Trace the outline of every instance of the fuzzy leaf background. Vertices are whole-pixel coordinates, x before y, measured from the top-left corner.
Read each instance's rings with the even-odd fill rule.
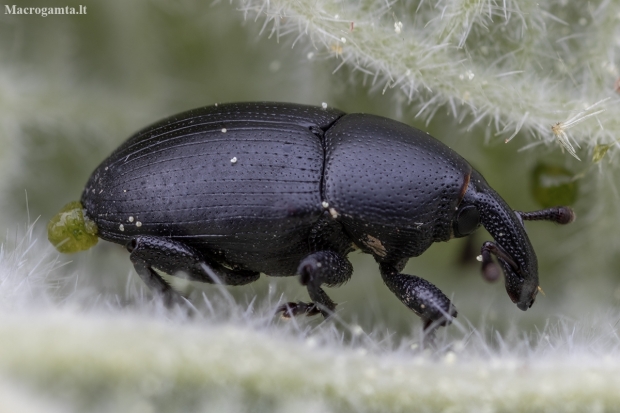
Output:
[[[229,411],[368,412],[391,411],[613,411],[620,405],[619,268],[620,194],[618,179],[620,4],[614,1],[332,1],[242,1],[234,2],[93,0],[85,3],[87,15],[17,15],[0,12],[0,227],[4,235],[0,252],[0,411]],[[579,219],[569,227],[533,222],[526,225],[539,259],[541,284],[546,293],[524,314],[511,303],[502,285],[483,282],[475,256],[489,235],[479,230],[467,255],[467,239],[439,244],[409,263],[405,272],[425,277],[440,287],[459,308],[458,322],[440,333],[437,352],[419,350],[420,322],[384,287],[372,258],[352,253],[355,274],[347,285],[327,291],[339,305],[336,320],[302,319],[286,322],[273,315],[280,301],[308,300],[296,279],[262,279],[249,287],[224,288],[173,281],[194,303],[199,315],[192,318],[161,308],[135,276],[124,248],[103,242],[88,252],[60,257],[45,239],[45,222],[67,202],[78,199],[89,174],[115,147],[141,127],[177,112],[214,103],[247,100],[273,100],[332,106],[348,112],[367,112],[393,118],[428,131],[468,159],[515,210],[540,209],[533,191],[536,167],[547,164],[565,170],[578,189],[573,206]],[[79,7],[79,2],[31,1],[14,2],[16,7]]]

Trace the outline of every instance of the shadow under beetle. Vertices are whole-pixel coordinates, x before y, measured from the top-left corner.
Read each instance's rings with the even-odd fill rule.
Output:
[[[231,103],[196,109],[168,118],[139,132],[114,151],[91,175],[79,202],[70,203],[48,223],[48,238],[63,253],[90,248],[99,238],[125,245],[138,275],[170,305],[184,303],[183,299],[153,269],[172,274],[183,272],[189,280],[242,286],[258,279],[261,272],[271,276],[299,275],[309,294],[312,303],[289,303],[279,308],[286,316],[322,314],[327,317],[336,307],[321,286],[337,286],[347,281],[353,273],[347,255],[356,248],[373,256],[387,287],[409,308],[422,318],[427,333],[450,322],[458,314],[448,298],[434,285],[416,276],[401,273],[408,259],[422,254],[432,243],[467,236],[482,224],[496,241],[484,243],[480,254],[484,278],[497,279],[503,269],[507,294],[522,311],[532,306],[539,289],[537,258],[523,226],[523,220],[549,220],[565,225],[575,218],[569,207],[557,207],[529,213],[513,211],[465,159],[426,133],[390,119],[366,114],[347,114],[334,109],[283,103]]]

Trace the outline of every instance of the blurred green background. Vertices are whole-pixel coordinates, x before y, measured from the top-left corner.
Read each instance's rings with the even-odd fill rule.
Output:
[[[601,239],[600,228],[607,227],[604,207],[597,205],[605,180],[615,178],[601,173],[587,161],[579,163],[553,147],[518,152],[529,138],[520,134],[508,145],[502,139],[486,138],[485,123],[469,131],[450,116],[448,108],[440,108],[429,125],[417,118],[400,91],[373,84],[368,78],[303,40],[291,47],[296,34],[280,37],[270,33],[270,26],[261,34],[263,20],[246,20],[235,4],[188,1],[104,0],[83,3],[89,8],[86,16],[13,16],[0,13],[0,229],[8,233],[24,226],[27,220],[26,199],[31,221],[40,216],[36,229],[42,235],[45,223],[67,202],[78,199],[89,174],[113,149],[138,129],[173,113],[218,102],[265,100],[329,105],[347,112],[366,112],[393,118],[427,131],[466,157],[515,210],[533,210],[541,207],[534,197],[535,171],[542,163],[566,169],[569,177],[585,172],[576,184],[574,208],[579,218],[572,226],[562,227],[547,223],[527,223],[527,229],[539,259],[541,283],[547,297],[540,296],[533,308],[523,314],[509,301],[501,281],[491,285],[481,279],[475,256],[488,235],[481,229],[472,240],[462,239],[435,245],[423,256],[411,260],[405,272],[419,275],[438,285],[456,304],[461,322],[503,331],[515,326],[524,334],[536,331],[547,322],[564,318],[584,320],[618,310],[620,298],[616,239]],[[358,322],[367,332],[376,328],[406,336],[420,327],[419,320],[384,287],[373,259],[354,252],[355,275],[347,285],[327,291],[339,305],[339,315],[347,322]],[[72,262],[59,270],[75,278],[75,285],[101,296],[130,300],[128,284],[138,284],[125,251],[121,247],[103,242],[91,251],[59,259]],[[287,300],[308,299],[296,279],[269,280],[264,277],[256,284],[231,290],[242,306],[256,294],[263,300],[271,284],[284,293]],[[198,298],[201,291],[212,293],[209,286],[178,286]],[[49,6],[49,1],[14,2],[19,6]],[[65,4],[77,7],[82,3],[68,0]]]

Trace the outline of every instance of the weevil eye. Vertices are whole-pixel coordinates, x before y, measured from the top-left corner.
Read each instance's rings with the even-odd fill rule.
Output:
[[[480,215],[478,210],[475,206],[471,205],[466,205],[458,209],[456,216],[456,218],[453,225],[455,237],[462,237],[470,234],[478,228],[480,224]]]

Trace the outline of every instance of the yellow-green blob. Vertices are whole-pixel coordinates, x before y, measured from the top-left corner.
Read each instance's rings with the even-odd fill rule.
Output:
[[[573,174],[564,167],[539,163],[534,169],[531,176],[532,188],[532,192],[535,199],[543,208],[547,208],[562,205],[572,205],[576,201],[578,190],[578,186]]]
[[[594,149],[592,161],[595,163],[597,163],[601,160],[603,159],[607,152],[612,146],[613,145],[607,144],[603,145],[596,145]]]
[[[84,215],[84,210],[82,204],[78,201],[74,201],[64,206],[59,213],[54,216],[49,222],[47,227],[49,240],[56,248],[60,253],[71,253],[89,249],[96,244],[98,240],[97,233],[97,227],[95,223]]]

